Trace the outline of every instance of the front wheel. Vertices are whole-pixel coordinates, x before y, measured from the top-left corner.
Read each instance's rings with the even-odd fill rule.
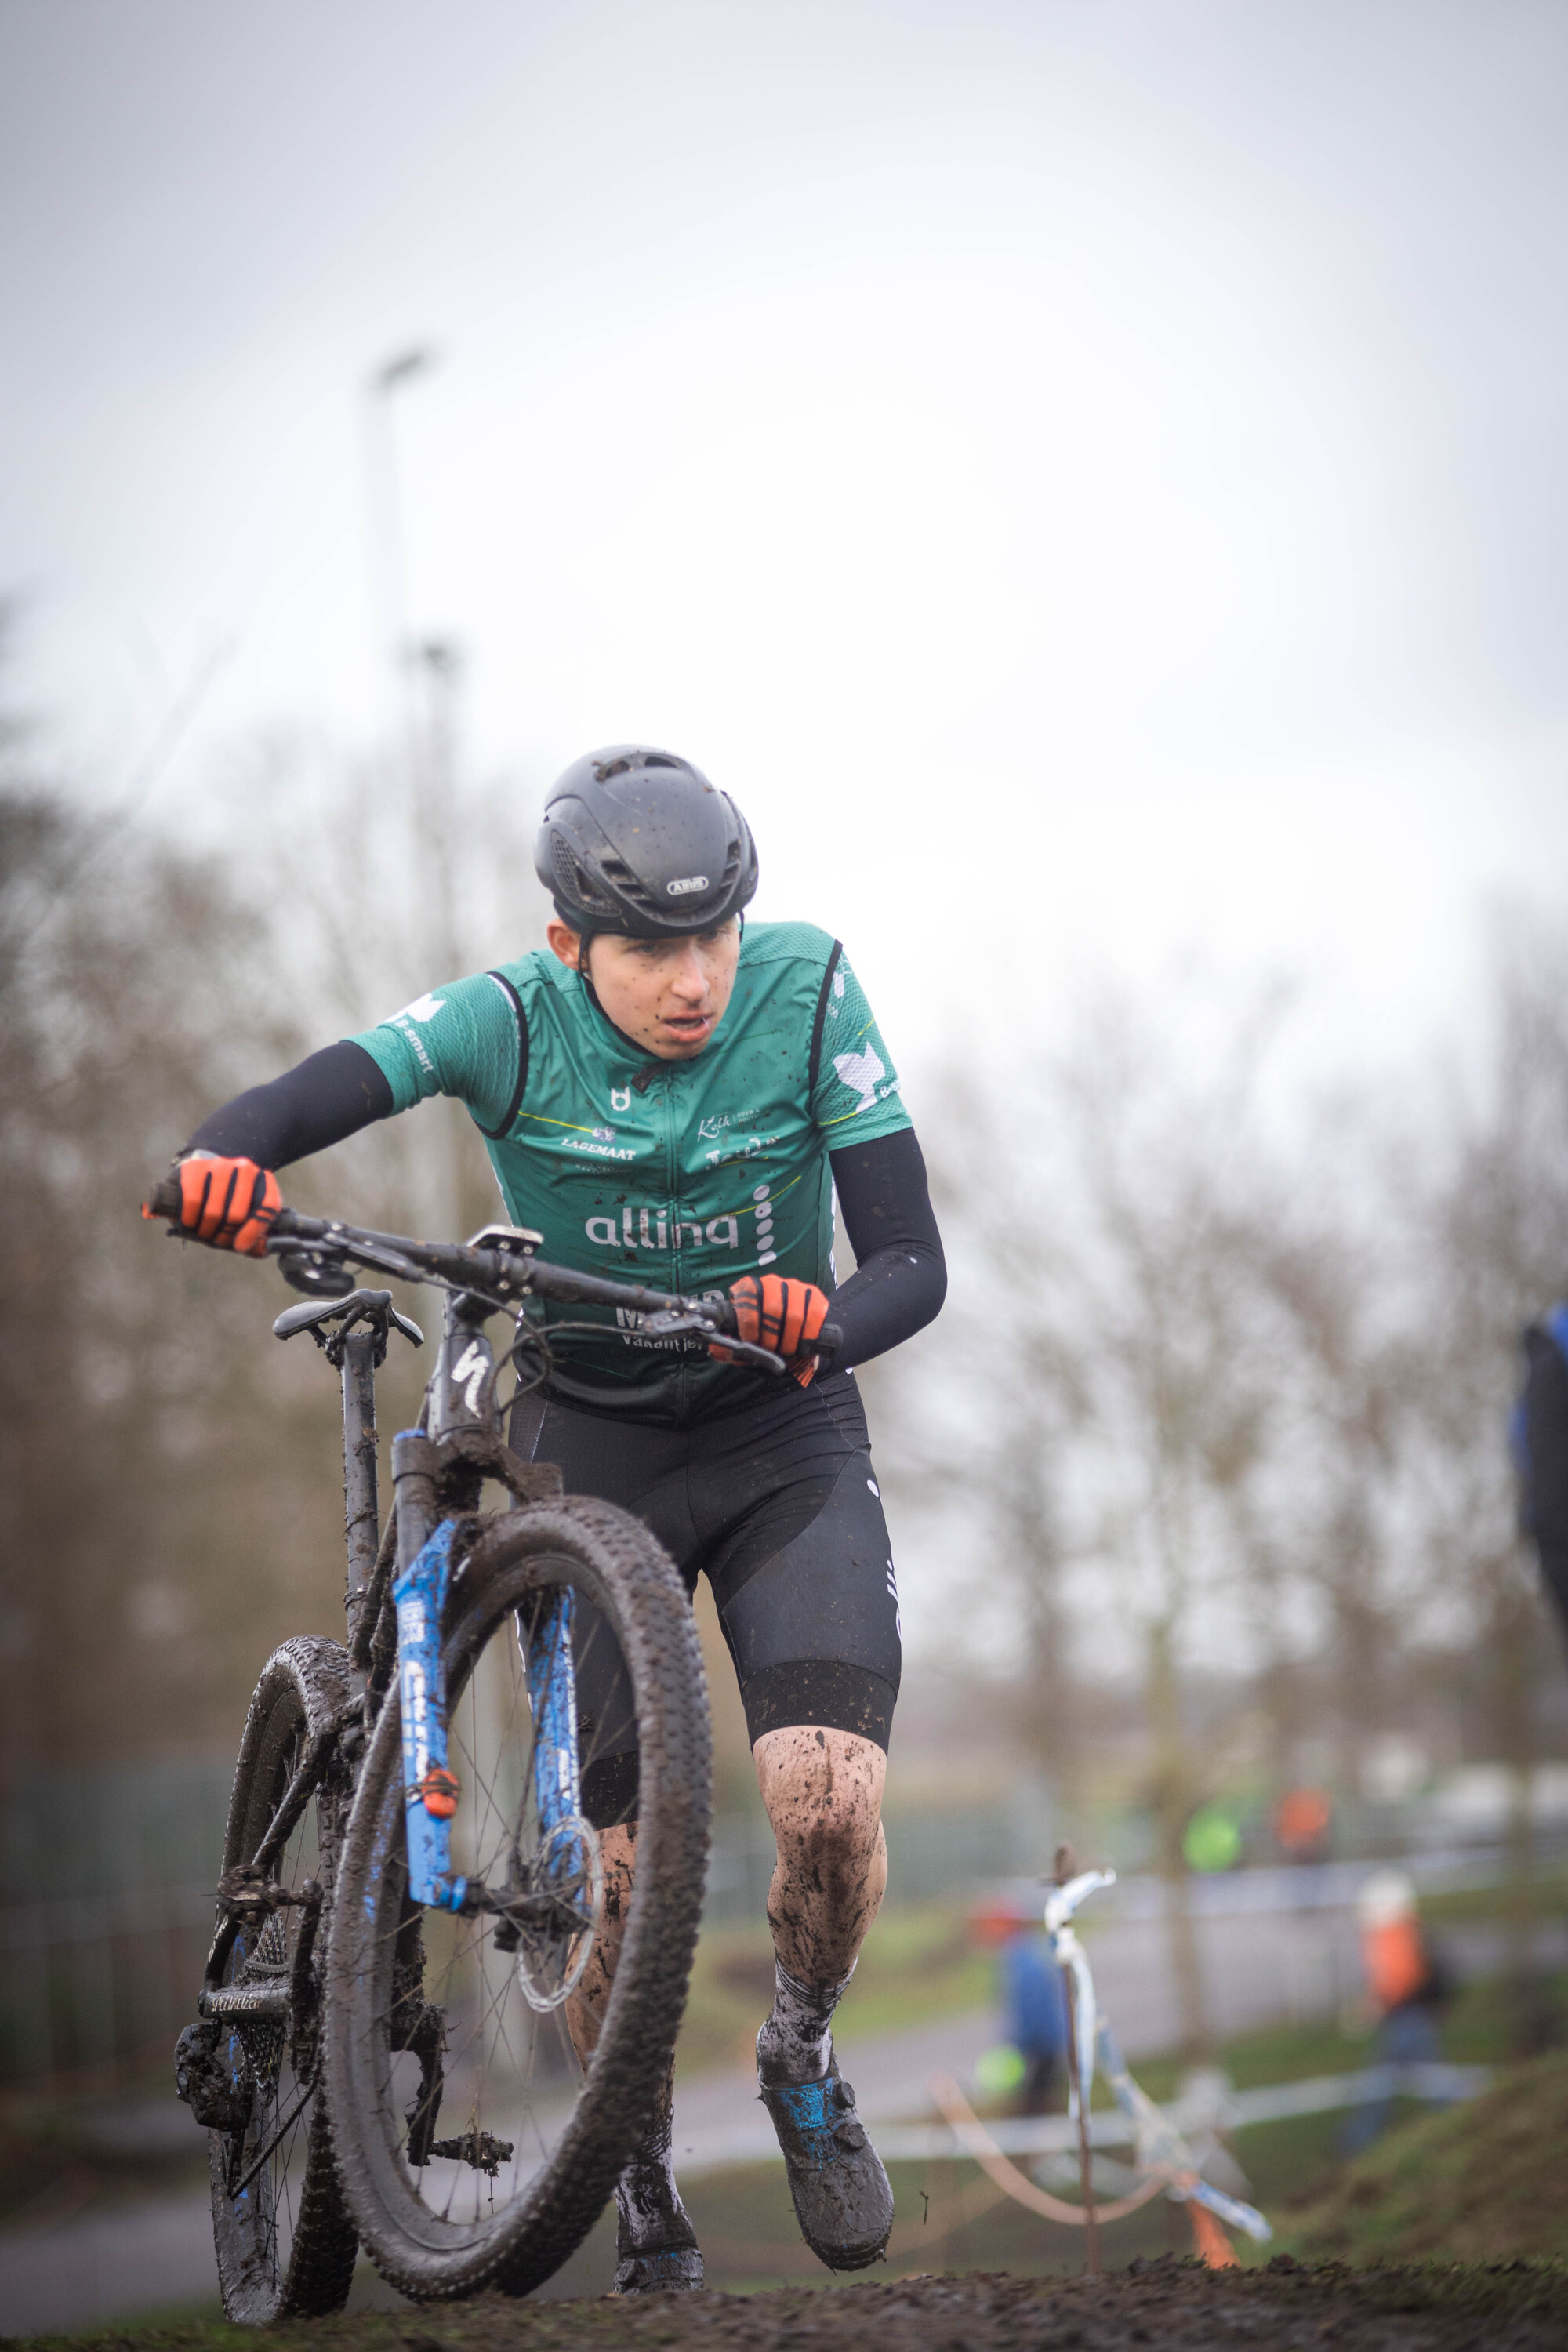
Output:
[[[523,2294],[552,2274],[593,2226],[650,2112],[679,2028],[700,1911],[709,1826],[710,1759],[705,1684],[689,1601],[670,1559],[642,1525],[598,1500],[571,1498],[521,1508],[486,1524],[455,1578],[443,1630],[449,1759],[458,1780],[451,1858],[472,1885],[552,1885],[559,1899],[560,1931],[532,1933],[493,1911],[465,1918],[407,1899],[403,1750],[396,1690],[379,1716],[344,1840],[328,1966],[327,2079],[342,2186],[366,2251],[391,2284],[416,2300],[458,2296],[488,2285]],[[568,1587],[574,1595],[571,1655],[584,1815],[542,1830],[537,1809],[542,1726],[530,1708],[527,1653]],[[569,2001],[604,1916],[598,1833],[635,1815],[637,1866],[615,1980],[585,2073],[566,2032]],[[604,1672],[617,1646],[623,1671]]]
[[[211,2194],[217,2264],[225,2313],[231,2320],[256,2325],[338,2312],[348,2298],[357,2243],[337,2185],[320,2079],[320,1948],[324,1925],[321,1906],[306,1898],[247,1921],[223,1916],[207,1972],[209,2065],[216,2071],[207,2094],[231,2111],[226,2127],[209,2129]],[[348,1659],[341,1645],[320,1636],[286,1642],[269,1659],[252,1697],[235,1775],[224,1854],[226,1874],[252,1862],[312,1741],[319,1755],[334,1729],[348,1694]],[[330,1767],[321,1772],[268,1877],[295,1897],[313,1885],[329,1904],[347,1792]]]

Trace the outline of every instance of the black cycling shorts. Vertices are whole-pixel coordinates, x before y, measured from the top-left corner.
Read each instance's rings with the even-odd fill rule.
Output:
[[[699,1573],[708,1574],[739,1683],[751,1741],[775,1728],[804,1725],[836,1727],[887,1746],[902,1664],[896,1579],[863,1410],[852,1376],[821,1376],[807,1389],[782,1381],[776,1393],[732,1413],[677,1427],[629,1422],[528,1395],[513,1410],[510,1442],[524,1458],[560,1465],[566,1493],[599,1496],[634,1514],[659,1538],[694,1593]],[[597,1828],[636,1816],[637,1738],[620,1649],[601,1616],[580,1599],[574,1633],[584,1811]]]

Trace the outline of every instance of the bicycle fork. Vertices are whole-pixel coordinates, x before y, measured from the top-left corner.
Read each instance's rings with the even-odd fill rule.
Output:
[[[396,1620],[409,1895],[418,1904],[455,1912],[510,1911],[524,1890],[514,1883],[505,1890],[471,1882],[452,1868],[451,1829],[460,1790],[451,1762],[440,1627],[453,1576],[452,1546],[459,1521],[437,1516],[436,1487],[429,1469],[433,1439],[416,1430],[395,1437],[393,1454],[399,1567],[393,1589]],[[572,1637],[575,1598],[568,1585],[544,1594],[531,1626],[519,1624],[533,1728],[533,1783],[538,1822],[538,1895],[575,1861],[576,1832],[581,1826],[581,1780]],[[471,1360],[458,1351],[461,1315],[450,1316],[442,1354],[459,1376]]]

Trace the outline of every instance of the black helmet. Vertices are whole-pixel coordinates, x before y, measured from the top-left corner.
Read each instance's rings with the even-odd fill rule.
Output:
[[[687,935],[713,929],[743,908],[754,894],[759,877],[756,854],[749,828],[734,803],[689,762],[666,751],[641,746],[612,746],[584,756],[565,771],[548,794],[534,852],[535,872],[552,898],[561,919],[584,935],[610,931],[645,938]]]

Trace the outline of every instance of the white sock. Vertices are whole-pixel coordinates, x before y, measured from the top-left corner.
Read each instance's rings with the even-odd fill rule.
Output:
[[[827,2073],[832,2052],[831,2019],[854,1973],[854,1965],[840,1981],[809,1987],[794,1979],[775,1957],[775,1998],[772,2012],[759,2032],[756,2047],[760,2077],[769,2085],[821,2080]]]

